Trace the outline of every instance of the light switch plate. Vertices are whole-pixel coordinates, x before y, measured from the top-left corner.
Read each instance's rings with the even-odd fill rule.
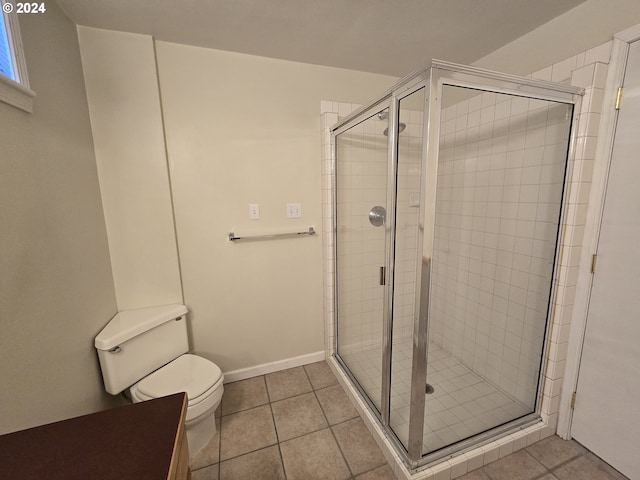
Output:
[[[302,217],[301,208],[301,204],[299,203],[287,203],[286,207],[287,213],[287,218],[300,218]]]
[[[249,204],[249,219],[250,219],[254,220],[259,219],[260,215],[259,214],[259,204]]]

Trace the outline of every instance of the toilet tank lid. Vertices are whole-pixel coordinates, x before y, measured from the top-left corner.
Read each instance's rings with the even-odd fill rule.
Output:
[[[108,350],[117,346],[161,324],[186,314],[188,310],[184,305],[177,304],[128,310],[118,312],[113,318],[95,338],[95,347],[100,350]]]

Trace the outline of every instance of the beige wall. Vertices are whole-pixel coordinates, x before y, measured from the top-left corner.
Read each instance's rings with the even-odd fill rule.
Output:
[[[640,23],[640,5],[638,0],[588,0],[569,11],[475,62],[474,65],[504,72],[525,75],[607,42],[612,39],[614,34]],[[562,81],[563,77],[553,78],[553,81]]]
[[[182,295],[167,167],[153,40],[149,36],[107,31],[85,27],[77,27],[80,44],[103,203],[118,307],[122,310],[182,302]]]
[[[160,42],[155,45],[159,76],[155,76],[155,58],[151,37],[79,27],[79,34],[118,299],[141,284],[157,281],[170,285],[181,273],[185,302],[190,309],[190,334],[193,351],[215,361],[226,372],[323,351],[321,237],[312,237],[233,244],[226,239],[230,231],[240,235],[305,230],[312,225],[321,234],[320,147],[319,124],[321,99],[365,102],[392,83],[395,78],[339,69],[314,66]],[[170,248],[162,249],[176,239],[168,225],[173,201],[180,268],[158,273],[158,265],[177,258]],[[292,201],[302,204],[301,219],[286,219],[285,206]],[[158,304],[176,301],[174,287],[155,297]],[[166,160],[159,148],[164,123],[170,178],[169,188]],[[248,220],[248,203],[260,204],[260,220]],[[120,270],[137,277],[135,284],[118,275]],[[160,194],[164,200],[144,201],[140,197]],[[133,264],[138,251],[149,260]],[[128,66],[134,79],[118,73]],[[145,297],[139,291],[131,297],[136,302]],[[144,126],[142,135],[133,127]]]
[[[394,78],[159,42],[157,46],[158,65],[174,197],[185,299],[192,313],[193,349],[217,362],[227,371],[285,359],[324,350],[321,236],[242,243],[228,242],[229,231],[240,235],[305,230],[311,225],[321,232],[320,100],[325,99],[364,102],[393,83]],[[301,202],[302,219],[286,219],[286,202]],[[259,203],[261,219],[249,220],[248,203]]]
[[[0,102],[0,265],[0,434],[98,410],[111,402],[104,389],[92,339],[116,311],[115,299],[79,52],[75,27],[53,2],[48,2],[46,14],[19,16],[31,85],[37,94],[32,115]]]

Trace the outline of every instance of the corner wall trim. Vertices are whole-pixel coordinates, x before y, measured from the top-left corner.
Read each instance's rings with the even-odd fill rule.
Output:
[[[224,384],[229,383],[254,377],[287,369],[325,360],[325,351],[319,351],[313,353],[281,360],[273,362],[262,364],[247,368],[224,372]]]

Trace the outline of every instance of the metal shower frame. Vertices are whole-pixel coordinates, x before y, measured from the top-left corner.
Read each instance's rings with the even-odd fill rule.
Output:
[[[386,252],[385,256],[386,282],[383,302],[381,412],[372,402],[336,353],[336,359],[394,442],[397,450],[403,454],[405,461],[412,469],[482,442],[490,441],[500,434],[539,420],[543,375],[540,375],[535,412],[506,426],[474,438],[440,450],[436,455],[422,455],[429,316],[429,285],[423,288],[422,282],[430,283],[429,272],[423,270],[423,256],[426,252],[421,252],[425,234],[424,215],[430,213],[430,218],[435,218],[435,204],[437,169],[439,151],[441,103],[443,86],[453,86],[575,105],[569,144],[569,160],[573,157],[577,110],[585,89],[556,83],[437,60],[429,65],[415,70],[377,97],[343,119],[331,129],[332,149],[337,160],[335,137],[386,107],[389,113],[387,191],[385,233]],[[397,439],[390,426],[391,356],[394,278],[396,181],[397,176],[399,112],[400,100],[425,87],[425,101],[420,185],[423,189],[419,210],[418,246],[419,252],[416,259],[416,293],[414,313],[413,352],[410,401],[409,434],[407,448]],[[336,188],[333,192],[333,220],[334,250],[337,244]],[[550,306],[554,305],[557,265],[553,273]],[[337,285],[335,281],[334,301],[335,323],[338,324]],[[562,203],[560,225],[563,224],[567,193],[565,188]],[[567,178],[571,178],[572,161],[568,161]],[[338,352],[338,333],[336,328],[334,352]],[[334,251],[334,271],[337,272],[337,256]],[[547,326],[553,313],[550,307],[547,319]],[[556,249],[562,244],[561,230]],[[426,204],[433,206],[432,211],[426,212]],[[431,196],[431,201],[425,201],[425,195]],[[548,356],[545,348],[543,360]],[[434,236],[430,228],[427,234]]]

